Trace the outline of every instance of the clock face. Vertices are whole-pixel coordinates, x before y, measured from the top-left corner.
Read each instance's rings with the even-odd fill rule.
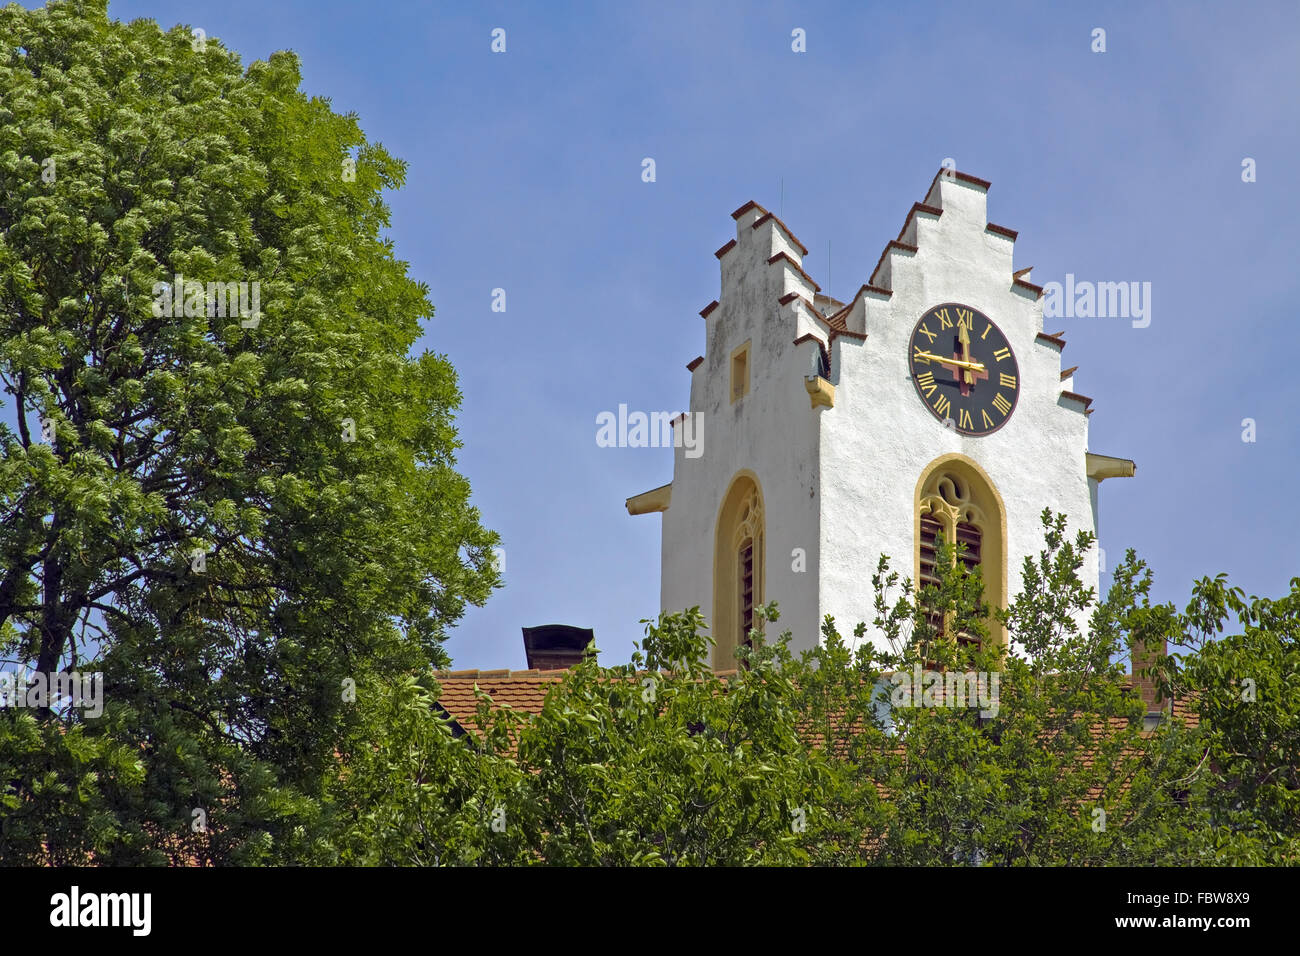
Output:
[[[989,318],[973,308],[954,303],[946,303],[928,310],[916,325],[909,343],[909,367],[918,395],[935,417],[964,435],[979,436],[990,434],[1003,426],[1013,413],[1019,395],[1020,381],[1017,360],[1004,334]]]

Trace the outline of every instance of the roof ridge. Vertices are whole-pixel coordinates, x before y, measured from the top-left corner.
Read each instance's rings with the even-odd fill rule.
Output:
[[[440,670],[434,671],[434,676],[440,680],[516,679],[525,678],[560,678],[569,668],[556,668],[544,670],[536,668],[518,670],[504,669],[484,670],[480,669]]]

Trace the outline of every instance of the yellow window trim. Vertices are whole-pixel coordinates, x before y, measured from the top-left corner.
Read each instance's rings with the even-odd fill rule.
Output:
[[[753,606],[756,610],[765,604],[765,507],[761,485],[756,474],[749,469],[741,469],[733,477],[720,503],[715,524],[711,633],[714,640],[713,665],[715,669],[727,669],[736,667],[737,632],[739,627],[739,588],[737,550],[746,538],[752,538],[754,550],[754,571]],[[742,519],[742,511],[748,503],[748,512]]]
[[[956,452],[936,458],[923,468],[916,484],[914,495],[914,531],[913,580],[919,587],[920,569],[921,516],[935,508],[934,496],[926,491],[933,478],[944,472],[955,475],[968,485],[970,502],[978,511],[982,539],[981,566],[984,576],[986,602],[992,607],[1006,607],[1008,586],[1006,508],[1001,495],[985,471],[971,459]],[[990,639],[1005,649],[1007,640],[1004,626],[995,620],[989,620]],[[937,516],[945,529],[945,536],[951,541],[955,537],[948,524],[955,524],[955,517],[940,510]]]

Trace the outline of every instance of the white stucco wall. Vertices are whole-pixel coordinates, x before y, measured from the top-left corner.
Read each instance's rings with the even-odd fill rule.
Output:
[[[764,601],[778,601],[782,614],[777,631],[790,627],[806,646],[816,639],[818,620],[818,412],[812,408],[803,378],[810,364],[814,343],[792,344],[795,338],[817,323],[799,315],[804,307],[796,301],[782,305],[778,299],[794,290],[811,302],[815,290],[787,264],[766,261],[782,251],[801,263],[799,251],[771,220],[753,229],[763,211],[755,206],[736,220],[736,245],[722,257],[720,305],[707,317],[705,361],[692,372],[690,411],[702,413],[702,455],[694,460],[675,448],[671,505],[663,515],[661,605],[671,611],[699,604],[707,620],[712,621],[714,542],[719,509],[734,476],[746,469],[756,474],[763,497],[765,525]],[[730,401],[730,362],[733,349],[750,340],[749,394],[734,404]],[[807,571],[793,573],[791,554],[796,547],[807,552]]]
[[[1096,482],[1086,478],[1087,421],[1081,403],[1060,396],[1075,383],[1062,380],[1059,347],[1035,337],[1043,331],[1041,302],[1033,291],[1013,286],[1013,240],[987,229],[985,188],[973,182],[938,177],[924,201],[942,214],[916,212],[901,238],[918,252],[891,251],[867,282],[893,294],[864,291],[853,302],[847,326],[868,338],[830,337],[826,321],[809,306],[816,292],[796,267],[767,259],[783,251],[801,266],[800,249],[771,218],[754,229],[764,210],[751,206],[736,219],[736,245],[722,255],[720,304],[707,316],[704,361],[692,372],[689,411],[702,413],[702,455],[694,460],[675,448],[671,503],[663,518],[661,606],[672,611],[695,605],[712,621],[714,546],[719,507],[734,477],[744,469],[756,474],[763,494],[766,531],[764,600],[778,600],[797,649],[816,643],[823,614],[832,613],[847,639],[858,622],[867,622],[869,640],[883,640],[870,624],[874,614],[871,576],[882,552],[904,576],[913,575],[914,499],[918,479],[930,463],[943,454],[960,453],[980,466],[998,491],[1007,512],[1007,597],[1020,591],[1022,558],[1042,550],[1040,514],[1044,506],[1066,514],[1071,529],[1096,530]],[[948,301],[966,303],[991,318],[1009,339],[1019,366],[1022,392],[1009,422],[991,436],[967,437],[943,427],[917,397],[907,361],[910,333],[924,311]],[[803,381],[814,365],[817,343],[793,341],[806,333],[831,344],[835,407],[813,409]],[[734,348],[749,340],[750,392],[737,403],[730,402],[730,361]],[[1095,550],[1083,572],[1085,585],[1098,586]],[[806,551],[806,572],[792,572],[792,550]],[[802,297],[783,304],[779,300],[792,291]]]
[[[1012,284],[1012,240],[987,230],[983,187],[940,177],[924,203],[944,210],[938,217],[918,212],[903,241],[918,246],[916,254],[894,251],[888,254],[875,283],[893,289],[890,297],[865,293],[850,318],[850,328],[868,333],[866,342],[836,339],[832,370],[837,383],[836,404],[821,421],[822,526],[819,601],[823,612],[834,614],[842,634],[849,634],[858,621],[868,622],[868,636],[879,644],[884,639],[869,625],[874,615],[871,576],[882,552],[905,577],[913,574],[915,487],[926,466],[943,454],[960,453],[980,465],[1000,493],[1007,512],[1007,595],[1019,593],[1023,558],[1042,549],[1040,514],[1044,506],[1066,514],[1071,529],[1096,530],[1086,469],[1087,420],[1080,403],[1060,398],[1060,349],[1035,338],[1043,330],[1041,303],[1030,290],[1017,291]],[[992,319],[1008,338],[1020,367],[1021,395],[1008,423],[992,435],[971,438],[943,427],[917,397],[908,366],[909,336],[925,310],[950,300],[972,306]],[[1084,572],[1085,585],[1097,586],[1095,551]]]

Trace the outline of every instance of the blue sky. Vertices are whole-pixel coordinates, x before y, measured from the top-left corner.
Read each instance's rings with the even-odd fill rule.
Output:
[[[1112,564],[1130,546],[1155,567],[1158,597],[1184,601],[1193,578],[1222,571],[1249,592],[1278,597],[1300,570],[1300,509],[1293,504],[1300,447],[1299,199],[1285,165],[1300,156],[1300,5],[1286,3],[944,4],[779,3],[477,4],[119,0],[110,14],[201,27],[250,62],[287,47],[301,55],[305,90],[359,115],[367,135],[410,163],[407,187],[390,196],[397,253],[429,287],[437,311],[421,344],[451,358],[463,389],[461,465],[486,523],[504,537],[506,586],[462,621],[448,645],[457,667],[524,667],[520,626],[559,622],[594,627],[605,661],[624,661],[659,602],[659,518],[627,516],[623,499],[671,479],[669,450],[597,448],[594,418],[605,409],[681,410],[689,397],[685,363],[704,350],[703,308],[720,290],[714,250],[735,235],[730,213],[750,198],[777,212],[811,250],[804,266],[828,293],[842,299],[856,291],[944,159],[990,182],[989,219],[1018,231],[1016,267],[1034,266],[1034,282],[1079,278],[1152,283],[1152,324],[1136,330],[1127,319],[1060,319],[1077,390],[1095,398],[1091,450],[1137,460],[1138,476],[1101,486],[1101,541]],[[492,54],[490,32],[506,29],[507,53]],[[1256,160],[1258,182],[1242,183],[1242,158]],[[657,182],[641,182],[642,158],[655,158]],[[792,29],[806,30],[807,53],[791,52]],[[507,312],[491,312],[492,289],[506,289]],[[1106,53],[1090,51],[1095,27],[1106,29]],[[1256,419],[1257,441],[1242,442],[1242,419]]]

